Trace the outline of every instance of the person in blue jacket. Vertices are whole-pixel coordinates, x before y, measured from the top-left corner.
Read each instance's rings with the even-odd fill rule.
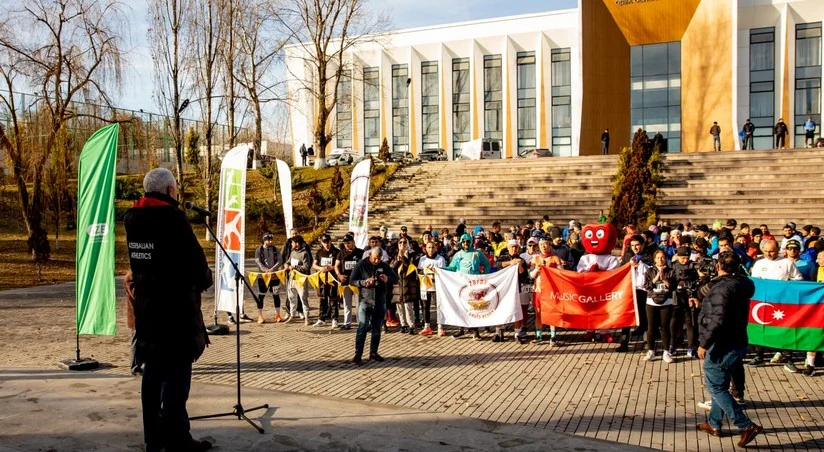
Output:
[[[460,238],[460,242],[461,250],[454,254],[450,263],[446,270],[459,272],[467,274],[481,274],[490,273],[492,269],[492,265],[484,254],[479,250],[474,248],[472,244],[473,242],[472,237],[468,234],[463,234]],[[477,329],[473,329],[474,337],[475,340],[481,340],[481,337]],[[453,337],[461,337],[465,332],[464,328],[460,328],[459,332],[455,333]]]

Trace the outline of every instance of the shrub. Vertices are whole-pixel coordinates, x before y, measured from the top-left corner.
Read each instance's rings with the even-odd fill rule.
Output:
[[[117,200],[136,201],[142,197],[142,186],[140,186],[136,180],[122,177],[117,177],[115,184],[115,197]]]
[[[613,193],[610,214],[613,223],[620,229],[624,226],[631,224],[637,225],[643,228],[657,222],[657,198],[661,181],[661,160],[659,148],[653,144],[644,131],[640,129],[635,133],[631,148],[624,148],[621,153],[619,161],[619,167],[614,180]]]

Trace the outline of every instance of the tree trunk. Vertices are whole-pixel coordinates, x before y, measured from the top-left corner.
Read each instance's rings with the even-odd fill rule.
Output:
[[[260,99],[256,97],[252,99],[254,104],[255,114],[255,130],[254,151],[254,155],[256,160],[260,160],[262,143],[262,121]]]

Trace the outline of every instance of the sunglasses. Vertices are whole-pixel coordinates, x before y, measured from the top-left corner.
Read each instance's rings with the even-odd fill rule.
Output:
[[[786,247],[786,250],[791,250],[800,251],[800,248],[798,247],[788,247],[790,246]]]
[[[408,244],[408,242],[406,241],[399,241],[399,244]]]

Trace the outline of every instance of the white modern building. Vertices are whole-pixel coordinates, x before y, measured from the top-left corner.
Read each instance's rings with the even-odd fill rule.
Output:
[[[609,128],[612,154],[628,144],[633,132],[639,128],[665,136],[670,152],[692,152],[712,150],[709,128],[716,120],[722,130],[723,150],[739,149],[738,131],[749,117],[756,126],[755,148],[771,148],[773,125],[782,117],[790,129],[789,145],[803,146],[803,122],[808,116],[821,123],[822,31],[824,0],[579,0],[578,8],[573,9],[395,31],[353,48],[343,59],[347,75],[340,85],[340,99],[329,124],[334,137],[331,147],[376,153],[384,137],[393,152],[442,148],[454,159],[463,143],[480,137],[500,140],[504,159],[530,148],[550,148],[556,157],[601,154],[601,133]],[[312,69],[303,59],[301,45],[286,48],[293,150],[311,144],[315,101],[302,87],[312,84]]]

